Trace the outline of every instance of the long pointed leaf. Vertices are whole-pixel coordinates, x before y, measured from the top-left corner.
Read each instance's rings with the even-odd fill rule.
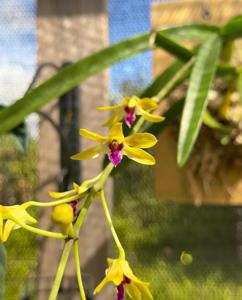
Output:
[[[201,46],[198,52],[197,58],[192,71],[187,95],[182,116],[179,137],[177,159],[179,166],[183,166],[190,154],[199,132],[203,118],[203,114],[207,104],[207,96],[215,74],[217,63],[221,48],[221,38],[217,35],[213,35]]]
[[[6,252],[4,247],[3,244],[0,243],[0,300],[4,300],[4,293],[5,277],[6,261]]]

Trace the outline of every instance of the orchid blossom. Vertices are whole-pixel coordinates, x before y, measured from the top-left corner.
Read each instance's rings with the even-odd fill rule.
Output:
[[[94,295],[101,291],[102,288],[109,282],[113,282],[117,289],[117,293],[116,300],[124,300],[125,290],[129,297],[133,300],[142,300],[140,299],[152,300],[153,298],[151,293],[149,289],[149,283],[143,281],[136,277],[133,273],[128,263],[125,259],[122,259],[107,259],[109,267],[106,271],[106,276],[96,288],[94,291]]]
[[[136,118],[136,115],[140,115],[144,117],[145,120],[152,122],[160,122],[164,120],[164,117],[156,115],[151,114],[150,111],[152,111],[158,107],[158,105],[156,101],[150,98],[143,98],[141,99],[135,96],[131,96],[133,97],[127,97],[123,98],[122,104],[113,106],[101,107],[96,108],[101,111],[107,111],[105,110],[115,111],[115,112],[103,125],[104,127],[108,127],[124,119],[126,124],[128,127],[132,127],[133,124]]]
[[[97,157],[101,153],[107,153],[110,161],[116,167],[121,161],[124,155],[137,162],[142,164],[149,165],[154,165],[155,161],[154,157],[141,148],[149,148],[153,146],[158,142],[155,136],[149,133],[136,133],[132,135],[125,137],[124,136],[122,128],[122,123],[115,123],[109,131],[109,135],[110,136],[106,137],[84,129],[80,129],[80,135],[89,139],[100,143],[99,145],[88,149],[80,153],[73,155],[71,158],[75,160],[82,160],[89,159]]]
[[[5,242],[8,238],[12,230],[13,230],[17,229],[21,227],[18,223],[31,224],[33,224],[37,222],[33,217],[28,214],[25,208],[21,205],[6,206],[0,205],[0,240],[1,242]]]

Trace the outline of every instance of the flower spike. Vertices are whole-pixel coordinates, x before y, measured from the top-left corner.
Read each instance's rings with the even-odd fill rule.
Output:
[[[136,116],[139,115],[143,116],[145,120],[152,122],[160,122],[164,120],[164,117],[156,115],[151,114],[150,111],[152,111],[158,107],[158,105],[156,101],[150,98],[143,98],[141,99],[135,96],[131,96],[133,97],[125,97],[123,100],[121,105],[102,107],[98,107],[97,109],[101,111],[107,111],[105,110],[115,111],[114,113],[109,120],[108,120],[102,125],[105,127],[109,127],[116,123],[117,122],[122,120],[123,119],[128,127],[131,128],[136,119]]]
[[[124,136],[122,127],[122,123],[115,123],[109,131],[109,136],[105,137],[92,132],[85,129],[80,129],[80,135],[90,139],[99,143],[99,145],[88,149],[80,153],[73,155],[71,158],[75,160],[82,160],[89,159],[97,157],[101,153],[107,153],[109,159],[111,163],[116,167],[122,160],[123,155],[127,156],[131,159],[139,163],[147,165],[152,165],[156,163],[154,157],[142,149],[153,147],[157,142],[157,140],[155,136],[149,133],[136,133],[132,135],[125,137]]]

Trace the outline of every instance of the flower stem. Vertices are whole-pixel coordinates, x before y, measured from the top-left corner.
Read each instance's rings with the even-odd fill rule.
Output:
[[[54,282],[52,288],[50,295],[48,299],[49,300],[56,300],[57,298],[60,286],[64,272],[69,256],[70,255],[73,244],[73,239],[66,241],[64,247],[60,262],[58,268]]]
[[[113,238],[118,249],[119,253],[119,258],[125,259],[125,252],[118,237],[114,227],[112,221],[108,207],[106,201],[105,197],[104,190],[101,190],[100,193],[101,202],[103,207],[106,218],[111,231],[113,236]]]
[[[41,235],[52,238],[62,239],[66,239],[67,237],[67,236],[60,233],[43,230],[35,227],[33,227],[22,222],[17,219],[14,218],[13,221],[21,227],[31,232],[36,234]]]
[[[75,240],[74,243],[73,247],[74,249],[74,257],[76,269],[77,278],[80,294],[82,300],[86,300],[86,297],[84,288],[82,280],[80,264],[79,253],[78,244],[78,240]]]
[[[76,200],[80,198],[83,194],[81,195],[77,195],[67,198],[65,198],[58,200],[50,202],[45,202],[31,201],[25,202],[22,206],[27,209],[27,208],[32,206],[41,207],[49,207],[56,206],[62,204],[68,203]]]

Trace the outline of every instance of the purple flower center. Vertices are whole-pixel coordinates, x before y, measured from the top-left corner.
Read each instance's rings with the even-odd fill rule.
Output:
[[[109,144],[108,142],[108,146],[109,152],[108,157],[111,163],[115,166],[117,166],[121,161],[123,156],[122,154],[122,150],[124,146],[124,144],[122,143],[118,143],[118,141],[114,139]]]
[[[134,107],[131,108],[127,106],[125,107],[124,108],[125,113],[126,111],[125,122],[126,124],[129,128],[132,127],[133,124],[136,118],[135,112],[136,108]]]
[[[124,275],[124,280],[122,281],[120,285],[117,286],[117,295],[116,300],[123,300],[124,298],[124,285],[126,284],[130,284],[131,282],[131,280],[125,276]]]

